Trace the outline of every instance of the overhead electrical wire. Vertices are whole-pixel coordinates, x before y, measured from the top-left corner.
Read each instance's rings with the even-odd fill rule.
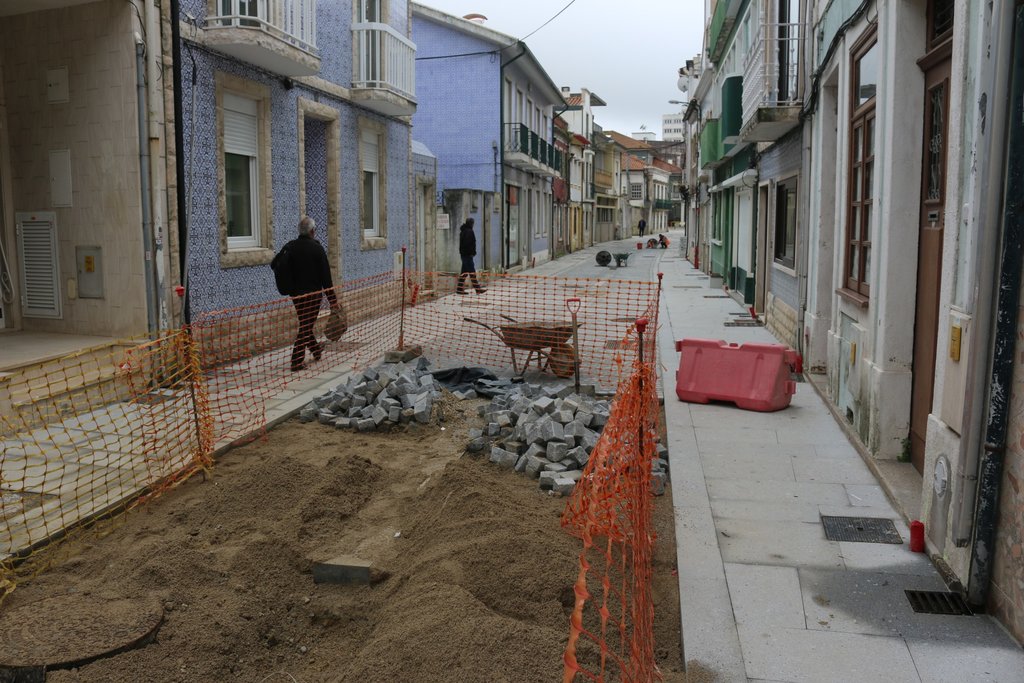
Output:
[[[554,20],[576,2],[576,0],[570,0],[564,7],[546,21],[531,32],[521,38],[516,39],[511,43],[500,48],[493,50],[480,51],[421,57],[416,57],[414,61],[424,61],[442,59],[455,58],[488,54],[495,54],[506,48],[511,47],[520,43],[535,34]]]

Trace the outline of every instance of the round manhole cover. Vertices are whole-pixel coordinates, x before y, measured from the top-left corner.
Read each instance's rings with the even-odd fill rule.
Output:
[[[93,596],[69,595],[45,599],[0,612],[0,665],[0,674],[6,669],[45,667],[49,669],[78,666],[101,657],[118,653],[149,642],[163,620],[163,608],[158,600],[106,599]]]

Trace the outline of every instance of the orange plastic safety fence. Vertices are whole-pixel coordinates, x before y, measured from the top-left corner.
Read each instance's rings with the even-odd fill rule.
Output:
[[[203,414],[204,393],[199,378],[198,360],[189,336],[177,330],[147,341],[130,341],[85,351],[6,373],[0,384],[0,596],[12,587],[13,562],[31,558],[35,549],[57,535],[72,537],[94,519],[132,506],[142,494],[156,494],[209,463],[209,423],[196,417]]]
[[[290,297],[197,316],[188,329],[167,331],[151,339],[127,341],[0,376],[0,494],[0,597],[21,568],[39,546],[148,499],[212,464],[212,455],[225,446],[260,435],[273,408],[281,415],[298,406],[288,403],[338,384],[346,373],[380,361],[385,352],[417,346],[436,368],[452,365],[483,365],[501,373],[543,372],[569,379],[578,363],[581,381],[611,390],[620,380],[621,358],[637,353],[636,337],[625,334],[637,317],[657,314],[658,288],[653,283],[480,274],[478,283],[466,282],[466,295],[457,294],[457,278],[449,274],[398,271],[344,283],[333,290],[338,313],[330,314],[326,292],[295,302]],[[296,346],[300,323],[313,328],[314,344]],[[645,352],[654,357],[653,335],[645,344]]]
[[[658,407],[654,362],[637,361],[628,377],[621,382],[608,421],[563,514],[562,524],[569,532],[583,541],[578,574],[574,587],[575,601],[570,620],[570,637],[564,656],[564,682],[568,683],[580,675],[592,681],[616,680],[638,682],[662,680],[654,659],[652,583],[653,542],[651,476],[656,450]]]
[[[463,295],[459,295],[459,278],[453,274],[415,273],[410,275],[409,300],[416,304],[406,311],[405,340],[421,346],[426,356],[440,365],[469,363],[496,369],[508,368],[514,372],[539,371],[565,378],[572,377],[577,360],[582,382],[612,392],[620,381],[620,357],[636,355],[636,338],[623,336],[637,318],[655,316],[659,292],[658,283],[618,280],[477,273],[479,287],[487,291],[480,295],[469,278],[462,280]],[[648,353],[654,354],[654,338],[650,338]]]

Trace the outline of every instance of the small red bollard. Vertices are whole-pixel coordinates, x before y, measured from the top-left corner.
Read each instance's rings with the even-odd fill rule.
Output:
[[[915,520],[910,523],[910,550],[913,552],[917,552],[921,553],[925,552],[924,525],[920,520]]]
[[[185,287],[181,285],[178,285],[174,287],[174,289],[175,294],[179,297],[183,297],[185,293]]]
[[[643,248],[643,242],[637,242],[636,245],[636,249],[638,250],[642,250]]]

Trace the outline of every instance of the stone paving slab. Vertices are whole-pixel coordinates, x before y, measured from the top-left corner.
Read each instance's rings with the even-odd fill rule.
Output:
[[[820,524],[778,521],[727,519],[716,519],[722,560],[726,562],[783,566],[809,566],[841,569],[845,567],[840,544],[826,539]]]
[[[802,502],[818,504],[843,505],[848,503],[847,491],[842,484],[774,481],[770,483],[753,480],[720,479],[708,479],[708,488],[712,502],[719,499],[732,500],[744,500],[758,502]]]
[[[793,567],[727,563],[725,567],[731,601],[733,605],[737,624],[767,630],[788,628],[793,629],[805,629],[805,614],[800,601],[801,593],[801,580],[797,569]]]
[[[1020,648],[1008,644],[1003,646],[965,643],[961,640],[952,646],[949,642],[912,639],[908,639],[907,644],[922,680],[931,683],[962,683],[966,681],[973,683],[989,682],[994,683],[1021,683],[1024,679],[1024,668]],[[1006,636],[1002,632],[986,634],[986,642],[1005,642]]]
[[[701,455],[703,469],[706,477],[737,480],[774,481],[796,482],[792,458],[788,456],[772,455],[747,455],[742,453],[734,455]]]
[[[764,629],[754,625],[739,625],[738,630],[747,674],[754,678],[784,681],[791,683],[861,683],[874,682],[897,683],[919,683],[921,679],[906,643],[900,637],[882,637],[858,634],[825,632],[805,629]]]
[[[792,460],[793,469],[797,481],[828,483],[874,485],[877,481],[874,475],[863,461],[858,457],[839,460],[835,458],[825,459],[815,456],[794,456]]]

